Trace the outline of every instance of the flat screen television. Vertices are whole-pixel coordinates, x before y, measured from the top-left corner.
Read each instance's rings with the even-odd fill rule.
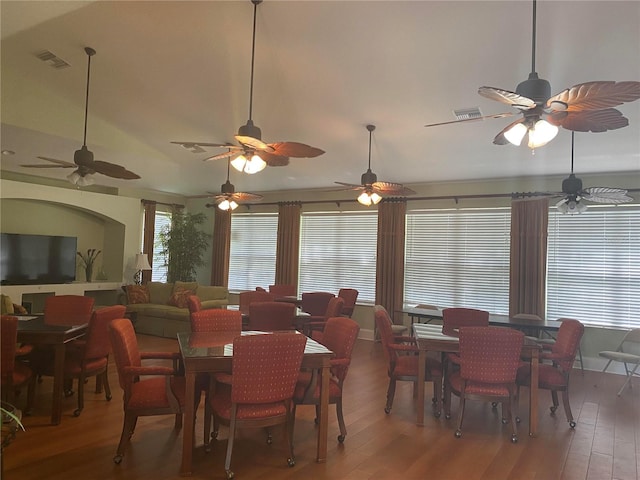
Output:
[[[76,263],[77,237],[1,233],[0,238],[0,284],[7,285],[57,284],[73,282],[76,278]]]

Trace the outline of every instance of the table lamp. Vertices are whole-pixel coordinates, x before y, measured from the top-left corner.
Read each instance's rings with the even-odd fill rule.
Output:
[[[135,263],[134,267],[136,271],[134,275],[134,281],[136,285],[142,285],[142,271],[147,270],[153,270],[148,261],[147,254],[143,253],[138,253],[140,254],[136,254]]]

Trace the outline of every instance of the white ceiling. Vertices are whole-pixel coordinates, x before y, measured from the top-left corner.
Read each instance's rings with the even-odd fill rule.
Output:
[[[476,94],[483,85],[513,90],[531,71],[531,31],[532,5],[530,1],[266,1],[258,7],[253,116],[266,142],[297,141],[324,149],[327,153],[314,159],[292,159],[288,167],[270,167],[258,175],[230,174],[237,190],[259,192],[305,188],[333,188],[333,181],[358,182],[367,165],[368,122],[377,126],[373,139],[372,169],[382,181],[413,183],[566,174],[570,167],[570,132],[563,129],[552,143],[532,153],[527,147],[493,146],[492,139],[511,119],[497,119],[427,128],[425,124],[455,119],[452,110],[478,106],[485,115],[511,109]],[[93,48],[87,144],[97,159],[118,163],[142,176],[141,180],[121,181],[99,175],[99,184],[143,188],[189,195],[218,191],[226,176],[226,161],[201,162],[222,148],[194,154],[169,141],[228,142],[248,118],[251,41],[253,6],[249,1],[143,1],[54,2],[1,1],[2,148],[17,152],[13,156],[2,155],[2,170],[64,179],[70,169],[29,170],[19,165],[38,162],[37,155],[70,161],[82,142],[86,72],[85,45]],[[596,80],[640,80],[640,1],[539,1],[538,5],[536,71],[551,83],[553,95],[574,84]],[[630,121],[629,127],[602,134],[576,134],[575,167],[577,174],[635,172],[626,188],[636,188],[640,166],[640,100],[618,107]],[[58,71],[34,56],[46,48],[72,65]]]

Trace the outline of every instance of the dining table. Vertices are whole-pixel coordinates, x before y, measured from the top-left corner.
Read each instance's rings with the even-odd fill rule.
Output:
[[[413,325],[413,331],[419,351],[418,372],[417,425],[424,426],[424,386],[426,375],[426,368],[427,352],[433,352],[446,353],[459,351],[459,337],[442,334],[442,325],[417,323]],[[532,339],[524,338],[522,351],[523,357],[528,358],[531,366],[531,379],[529,391],[529,435],[534,437],[537,433],[538,417],[538,389],[539,367],[539,355],[542,347]],[[437,402],[437,411],[442,412],[442,395],[434,392]]]
[[[71,325],[53,324],[45,322],[45,315],[27,315],[18,317],[17,342],[38,346],[47,344],[54,349],[54,370],[52,399],[51,422],[54,426],[61,422],[63,384],[64,380],[64,367],[67,343],[85,336],[89,324]]]
[[[192,461],[195,432],[195,389],[196,377],[197,373],[217,373],[221,372],[232,373],[233,351],[233,340],[239,336],[273,333],[269,332],[231,330],[219,332],[181,332],[177,334],[178,342],[183,362],[186,384],[182,457],[180,472],[181,476],[188,476],[192,474]],[[311,369],[319,372],[320,382],[320,399],[317,438],[316,461],[321,464],[326,461],[327,452],[328,419],[329,397],[330,359],[334,356],[333,352],[307,336],[301,368]]]
[[[311,316],[309,313],[302,311],[300,307],[296,306],[294,316],[294,325],[297,330],[304,333],[308,333],[307,331],[306,324],[310,320]],[[247,327],[249,323],[249,313],[245,312],[241,312],[242,318],[243,328]],[[239,304],[230,304],[225,307],[226,309],[231,310],[239,310]]]

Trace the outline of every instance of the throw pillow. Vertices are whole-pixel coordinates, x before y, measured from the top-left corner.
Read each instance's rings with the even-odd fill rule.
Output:
[[[144,285],[126,285],[127,301],[130,304],[150,303],[150,297],[148,288]]]
[[[10,297],[6,295],[2,294],[1,295],[1,314],[8,314],[10,315],[14,313],[13,303]]]
[[[168,304],[181,308],[187,308],[188,304],[188,297],[195,294],[195,290],[185,289],[181,287],[177,287],[174,291],[170,299],[169,300]]]
[[[14,314],[19,315],[27,315],[28,313],[27,309],[24,306],[16,304],[13,304]]]

